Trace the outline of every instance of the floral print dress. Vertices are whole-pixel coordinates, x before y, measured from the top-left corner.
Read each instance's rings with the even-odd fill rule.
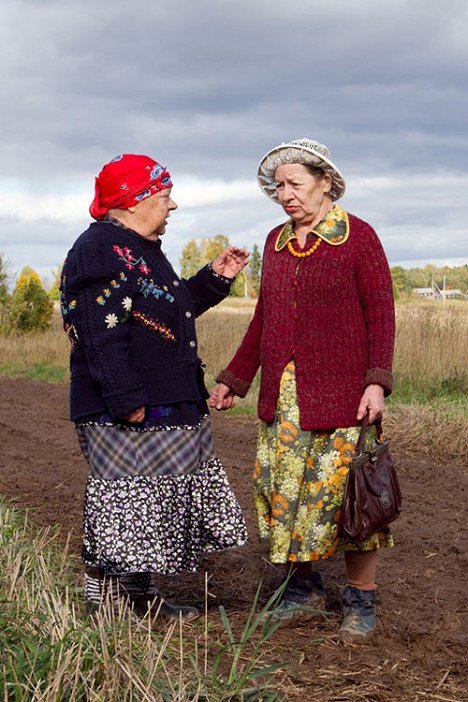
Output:
[[[299,410],[297,406],[295,368],[292,360],[286,367],[282,376],[275,420],[270,423],[261,423],[257,449],[257,458],[253,477],[254,483],[254,496],[261,538],[269,538],[271,563],[304,562],[326,559],[343,550],[357,550],[364,551],[393,546],[393,540],[388,529],[357,545],[344,541],[339,535],[340,510],[345,482],[354,449],[359,433],[359,427],[340,428],[329,431],[302,431],[299,424]]]

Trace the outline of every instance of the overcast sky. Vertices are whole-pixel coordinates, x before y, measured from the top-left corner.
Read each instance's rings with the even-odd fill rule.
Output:
[[[306,136],[327,144],[348,185],[342,206],[371,223],[380,235],[391,264],[422,265],[428,261],[456,265],[468,263],[468,0],[187,0],[141,0],[135,4],[121,0],[0,0],[1,91],[0,194],[0,248],[13,274],[28,264],[44,275],[56,268],[79,233],[87,227],[96,173],[116,154],[128,152],[149,154],[169,167],[174,181],[173,195],[180,207],[170,220],[163,246],[176,267],[185,241],[224,233],[236,244],[261,246],[269,230],[286,218],[280,207],[267,199],[256,185],[256,167],[261,156],[278,143]]]

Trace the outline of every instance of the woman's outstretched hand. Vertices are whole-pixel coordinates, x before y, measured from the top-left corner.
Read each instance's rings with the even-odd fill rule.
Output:
[[[223,383],[219,383],[211,390],[208,402],[209,406],[218,410],[224,410],[231,409],[235,404],[234,395],[229,387]]]
[[[229,278],[233,278],[248,264],[250,253],[245,249],[232,246],[223,250],[221,254],[212,262],[212,269],[218,274]]]
[[[361,399],[357,414],[357,418],[359,421],[363,419],[367,412],[369,412],[369,424],[371,424],[377,419],[381,419],[384,409],[384,391],[381,385],[372,384],[367,386]]]

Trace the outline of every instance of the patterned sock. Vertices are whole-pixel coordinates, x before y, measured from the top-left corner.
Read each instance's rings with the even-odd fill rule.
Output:
[[[145,595],[152,596],[151,588],[152,580],[150,572],[133,572],[129,573],[123,573],[118,576],[121,589],[124,592],[132,599],[145,596]]]
[[[84,578],[84,596],[86,601],[95,605],[99,605],[108,599],[113,604],[117,604],[120,598],[120,589],[118,579],[110,575],[101,576],[91,575],[89,573],[85,573]]]

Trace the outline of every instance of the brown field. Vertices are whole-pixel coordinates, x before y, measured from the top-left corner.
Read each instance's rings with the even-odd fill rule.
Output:
[[[339,594],[344,575],[340,557],[318,565],[326,581],[328,616],[301,621],[296,626],[279,629],[264,651],[265,662],[287,662],[290,666],[276,675],[277,685],[287,701],[334,702],[468,702],[468,603],[467,584],[468,558],[466,508],[468,489],[468,412],[460,397],[468,388],[468,305],[411,304],[397,306],[398,331],[395,365],[397,388],[414,387],[415,401],[390,404],[384,421],[399,467],[404,493],[404,512],[394,527],[397,549],[381,553],[379,575],[379,622],[376,637],[362,645],[342,645],[334,636],[339,622]],[[0,463],[0,493],[29,509],[31,520],[41,526],[60,523],[64,540],[70,532],[72,553],[80,554],[81,507],[86,468],[67,417],[67,382],[51,384],[26,379],[0,377],[2,444]],[[269,564],[267,548],[258,542],[250,489],[250,475],[255,453],[256,419],[216,414],[213,418],[216,445],[248,521],[250,545],[238,551],[203,560],[201,573],[178,579],[162,579],[161,586],[167,595],[203,606],[205,571],[209,577],[209,623],[216,631],[219,624],[218,605],[223,604],[235,625],[242,626],[260,580],[263,604],[281,580],[278,572]],[[229,299],[197,321],[201,354],[207,365],[208,384],[231,357],[251,317],[254,305]],[[49,332],[38,336],[0,337],[0,371],[26,375],[33,368],[57,369],[57,378],[65,378],[69,349],[57,318]],[[436,388],[434,397],[426,402],[418,401],[417,393],[425,386]],[[250,397],[242,402],[244,411],[255,412],[255,386]]]
[[[396,441],[394,451],[398,461],[404,496],[404,510],[394,529],[397,548],[381,553],[379,572],[379,613],[377,634],[364,644],[348,645],[338,643],[335,634],[339,621],[339,594],[344,578],[342,558],[317,564],[326,581],[328,616],[311,618],[278,630],[265,648],[263,663],[279,661],[289,665],[276,674],[276,685],[288,702],[466,702],[468,698],[468,589],[468,527],[466,517],[468,469],[449,460],[438,460],[405,453]],[[71,552],[79,555],[82,495],[87,471],[67,415],[67,383],[50,384],[23,379],[0,378],[2,443],[0,463],[0,493],[29,508],[30,520],[39,525],[61,524],[63,539],[71,531]],[[280,575],[268,562],[268,551],[258,540],[250,490],[250,475],[255,452],[256,421],[216,414],[213,418],[216,445],[246,516],[251,543],[243,549],[204,559],[200,574],[161,580],[161,586],[166,594],[187,603],[204,604],[205,570],[209,577],[209,601],[208,622],[213,631],[220,631],[219,604],[225,607],[237,632],[243,625],[258,583],[262,580],[261,603],[265,602],[280,580]],[[187,628],[186,637],[197,635]]]

